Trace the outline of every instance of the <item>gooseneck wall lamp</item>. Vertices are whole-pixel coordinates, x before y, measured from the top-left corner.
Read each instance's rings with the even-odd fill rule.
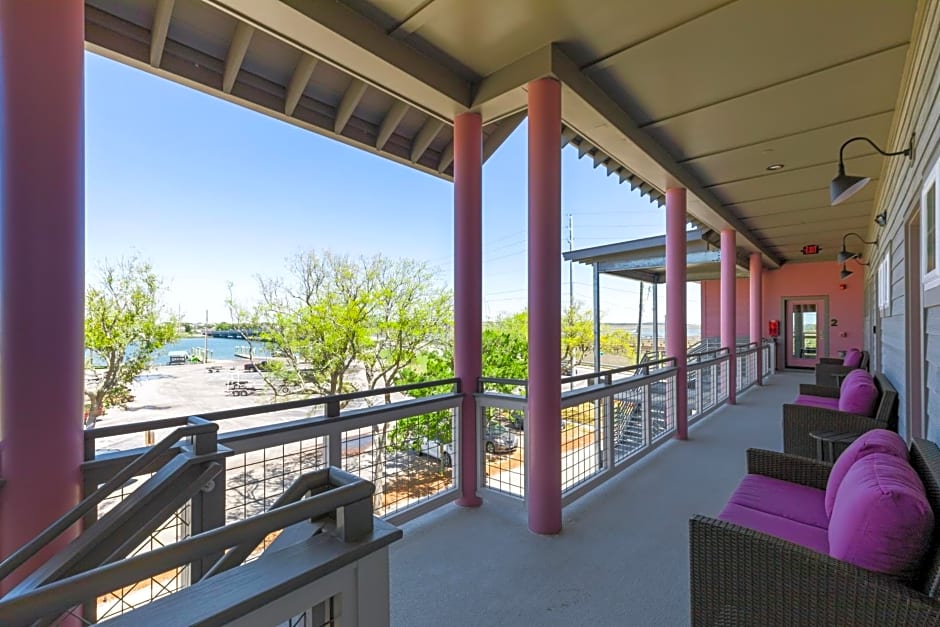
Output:
[[[845,280],[853,274],[853,272],[847,269],[845,263],[843,263],[842,268],[840,275],[841,280]],[[856,258],[855,257],[855,261],[860,265],[867,266],[871,264],[863,262]]]
[[[873,141],[866,137],[860,136],[851,138],[842,144],[839,154],[838,176],[831,181],[830,190],[831,205],[837,205],[852,196],[870,181],[870,177],[863,177],[847,175],[845,171],[844,158],[844,150],[851,143],[857,141],[864,141],[870,144],[881,155],[890,157],[903,155],[913,159],[913,146],[914,138],[912,134],[909,146],[901,151],[893,152],[887,152],[878,147]]]
[[[852,259],[856,259],[860,257],[861,253],[848,251],[846,247],[846,240],[849,236],[853,236],[859,239],[863,243],[867,245],[877,245],[879,240],[869,241],[865,240],[858,234],[854,232],[849,232],[844,235],[842,239],[842,249],[837,256],[837,261],[843,264]]]

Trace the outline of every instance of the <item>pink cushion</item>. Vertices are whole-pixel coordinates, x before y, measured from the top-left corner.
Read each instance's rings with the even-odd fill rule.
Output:
[[[747,474],[727,502],[814,526],[824,530],[828,528],[829,518],[824,503],[826,493],[822,490],[755,474]]]
[[[929,547],[934,523],[934,516],[927,499],[923,484],[911,466],[904,460],[889,454],[873,453],[857,461],[848,472],[839,488],[832,512],[828,535],[830,556],[866,569],[899,577],[906,580],[916,575],[921,561]]]
[[[827,517],[831,517],[833,506],[838,490],[846,475],[854,464],[859,460],[874,453],[878,453],[892,455],[906,461],[908,457],[908,449],[903,439],[896,433],[882,429],[875,429],[866,432],[848,446],[835,462],[830,472],[825,493],[824,505]]]
[[[829,409],[838,410],[839,406],[839,399],[809,395],[804,395],[800,394],[794,401],[795,404],[800,405],[824,408]]]
[[[863,370],[854,370],[847,376],[840,390],[838,410],[846,412],[870,417],[874,416],[878,402],[879,393],[871,375]]]
[[[862,353],[857,349],[852,349],[848,350],[843,361],[843,365],[849,367],[856,368],[860,367],[862,359]]]
[[[829,553],[828,538],[826,530],[787,518],[729,502],[718,516],[719,519],[774,536],[824,554]]]

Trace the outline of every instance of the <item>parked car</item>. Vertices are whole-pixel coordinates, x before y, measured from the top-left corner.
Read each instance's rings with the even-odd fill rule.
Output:
[[[512,430],[497,422],[489,422],[485,430],[484,439],[484,450],[489,454],[509,453],[515,450],[518,444],[518,437]],[[444,467],[451,467],[453,463],[453,443],[442,444],[435,440],[422,439],[419,453],[440,460]]]

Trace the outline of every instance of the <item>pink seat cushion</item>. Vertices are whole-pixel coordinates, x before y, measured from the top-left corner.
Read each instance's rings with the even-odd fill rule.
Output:
[[[800,394],[794,401],[795,404],[800,405],[816,407],[837,410],[839,409],[839,399],[809,395]]]
[[[916,575],[921,562],[929,547],[934,524],[934,517],[921,480],[909,464],[896,456],[882,453],[873,453],[857,461],[851,468],[840,485],[832,511],[828,535],[830,556],[853,564],[859,567],[909,580]]]
[[[782,517],[825,530],[828,528],[829,518],[825,506],[825,491],[756,474],[747,474],[727,502]]]
[[[879,398],[879,393],[871,375],[863,370],[854,370],[847,376],[840,390],[840,395],[838,401],[838,410],[846,412],[870,417],[874,417]]]
[[[846,354],[842,365],[849,367],[856,368],[860,367],[862,359],[862,354],[860,350],[856,349],[850,349]]]
[[[774,536],[824,554],[829,552],[828,538],[826,530],[787,518],[729,502],[718,516],[719,519]]]
[[[879,453],[892,455],[906,461],[908,457],[908,449],[903,439],[896,433],[882,429],[875,429],[866,432],[848,446],[835,462],[830,472],[825,492],[824,505],[827,517],[831,517],[834,503],[839,489],[846,475],[855,463],[859,460],[874,453]]]

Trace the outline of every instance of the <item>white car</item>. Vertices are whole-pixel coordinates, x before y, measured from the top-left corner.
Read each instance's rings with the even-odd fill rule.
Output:
[[[484,448],[487,454],[509,453],[517,449],[518,441],[517,435],[510,429],[498,423],[489,423],[486,428]],[[419,453],[440,460],[444,467],[451,467],[453,463],[453,443],[442,444],[438,441],[422,438]]]

